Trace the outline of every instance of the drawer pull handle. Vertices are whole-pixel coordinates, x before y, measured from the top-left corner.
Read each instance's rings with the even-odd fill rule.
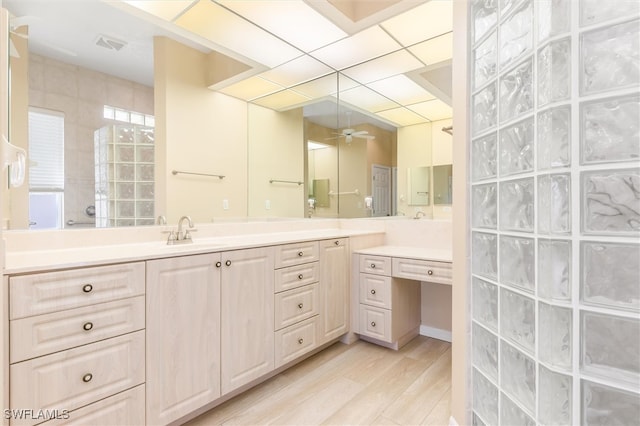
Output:
[[[304,255],[303,251],[299,251],[301,252],[298,252],[298,256],[301,257]]]
[[[298,277],[299,280],[302,280],[303,278],[303,274],[299,274]]]
[[[85,331],[89,331],[92,330],[93,326],[93,324],[92,322],[88,322],[84,324],[83,323],[83,328]]]
[[[377,326],[376,325],[376,324],[373,320],[371,323],[372,328],[373,327]]]
[[[372,295],[375,295],[376,294],[376,290],[374,289],[373,289],[370,291]]]
[[[91,373],[87,373],[82,377],[82,381],[86,383],[90,382],[91,381],[93,377]]]
[[[372,263],[370,266],[373,270],[374,269],[376,268],[376,265]]]
[[[221,267],[221,262],[219,261],[215,263],[215,265],[217,268]]]
[[[230,266],[232,262],[229,260],[228,259],[225,263],[226,266]]]
[[[303,338],[299,338],[298,341],[299,344],[303,344],[304,341]]]
[[[85,284],[82,288],[83,292],[88,293],[90,293],[93,289],[93,288],[92,284]]]
[[[303,303],[299,303],[298,306],[299,309],[302,309],[303,307]]]
[[[429,270],[427,271],[428,275],[433,275],[433,270]]]
[[[340,241],[338,240],[336,240],[335,243],[336,246],[339,246],[340,245]]]

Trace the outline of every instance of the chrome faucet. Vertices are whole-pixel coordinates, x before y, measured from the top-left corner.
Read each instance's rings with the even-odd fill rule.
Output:
[[[180,244],[191,243],[193,242],[190,232],[198,231],[194,227],[192,219],[188,216],[184,216],[179,219],[178,224],[177,232],[169,231],[169,235],[167,241],[168,245]],[[186,220],[188,223],[188,229],[183,231],[183,222]]]
[[[420,219],[420,218],[425,216],[425,213],[423,211],[419,210],[420,211],[417,211],[414,217],[414,219]]]

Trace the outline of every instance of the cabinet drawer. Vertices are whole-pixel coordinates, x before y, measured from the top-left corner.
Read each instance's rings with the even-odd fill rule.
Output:
[[[304,264],[275,270],[275,293],[310,284],[319,280],[319,275],[318,262]]]
[[[411,279],[451,285],[452,281],[452,272],[451,263],[399,258],[393,258],[393,264],[392,268],[394,277]]]
[[[319,311],[318,302],[319,304],[318,283],[275,294],[275,310],[274,321],[275,331],[285,327],[318,314]]]
[[[19,363],[10,366],[10,406],[14,408],[51,409],[62,409],[73,410],[143,383],[145,379],[144,354],[145,346],[145,335],[143,330],[137,332]],[[27,421],[13,424],[34,424]]]
[[[129,426],[137,426],[145,424],[145,386],[141,385],[131,389],[117,394],[108,398],[73,411],[69,413],[68,419],[51,420],[43,424],[45,426],[61,426],[65,425],[82,426],[108,425]]]
[[[90,305],[144,294],[145,288],[145,271],[144,262],[87,268],[11,277],[9,278],[10,292],[10,319],[14,319]]]
[[[391,309],[392,294],[391,277],[366,274],[361,273],[359,278],[360,298],[360,302],[368,305],[382,308]]]
[[[10,358],[13,363],[109,338],[145,328],[145,299],[143,295],[132,298],[48,314],[41,315],[10,321]]]
[[[319,247],[317,241],[310,242],[307,242],[282,245],[275,248],[275,268],[281,268],[316,261],[318,260]]]
[[[275,343],[275,367],[277,368],[314,349],[318,344],[318,325],[317,316],[283,329],[276,332]]]
[[[360,272],[381,275],[391,276],[391,258],[382,256],[360,255]]]
[[[361,304],[360,307],[360,334],[378,339],[379,340],[387,342],[391,342],[391,312],[390,310],[373,307]]]

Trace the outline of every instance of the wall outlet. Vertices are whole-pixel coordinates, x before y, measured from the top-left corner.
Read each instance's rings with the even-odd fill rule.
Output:
[[[271,201],[269,200],[265,200],[265,208],[266,210],[270,210],[271,208]]]
[[[222,206],[224,210],[228,210],[229,208],[229,203],[228,199],[223,199],[222,204]]]

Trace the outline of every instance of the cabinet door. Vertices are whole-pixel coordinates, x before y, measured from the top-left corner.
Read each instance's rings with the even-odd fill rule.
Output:
[[[221,367],[222,393],[225,394],[273,370],[274,363],[274,259],[271,247],[227,252],[222,254],[221,282],[221,319],[222,323],[221,340]]]
[[[321,297],[320,332],[320,344],[340,336],[348,331],[349,319],[349,259],[348,238],[320,241],[320,293]]]
[[[147,334],[146,353],[147,383],[146,416],[148,425],[168,424],[220,397],[220,274],[216,264],[220,258],[219,253],[148,261],[147,268],[146,330]]]

